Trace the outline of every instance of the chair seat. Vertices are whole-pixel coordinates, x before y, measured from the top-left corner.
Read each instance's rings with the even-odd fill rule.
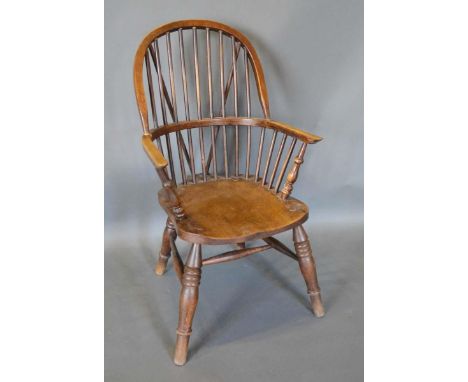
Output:
[[[282,200],[258,183],[240,178],[235,179],[210,180],[206,182],[177,186],[176,191],[185,214],[184,218],[178,221],[174,221],[178,236],[182,239],[193,243],[210,244],[218,244],[239,243],[251,240],[264,238],[284,231],[304,222],[308,217],[308,207],[302,202],[293,198]],[[159,201],[164,208],[168,205],[163,192],[159,192]]]

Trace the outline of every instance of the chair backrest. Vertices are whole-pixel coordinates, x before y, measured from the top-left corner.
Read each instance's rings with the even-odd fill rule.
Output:
[[[134,82],[137,101],[144,132],[148,134],[150,129],[185,120],[230,116],[241,116],[250,117],[252,113],[251,78],[255,80],[259,103],[264,117],[269,119],[269,104],[267,90],[260,61],[252,45],[244,35],[229,26],[209,20],[182,20],[163,25],[148,34],[141,43],[136,53],[134,65]],[[148,110],[151,110],[151,123],[148,117]]]
[[[275,124],[270,118],[268,95],[262,67],[256,51],[245,36],[229,26],[209,20],[183,20],[164,25],[149,33],[140,44],[135,57],[134,70],[134,86],[144,134],[157,142],[159,150],[167,160],[169,171],[163,170],[163,178],[171,181],[174,185],[201,182],[211,179],[239,177],[256,182],[277,193],[296,150],[301,161],[304,154],[307,139]],[[302,145],[295,145],[298,139],[303,141]],[[261,121],[251,116],[264,117]],[[257,86],[250,86],[254,80]],[[221,141],[217,139],[221,131]]]

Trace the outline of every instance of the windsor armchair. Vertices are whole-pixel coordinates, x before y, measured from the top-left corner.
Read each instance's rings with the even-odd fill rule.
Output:
[[[197,303],[202,266],[221,263],[242,258],[271,248],[297,261],[307,287],[313,313],[319,318],[324,314],[312,251],[307,234],[302,225],[308,218],[308,205],[290,196],[308,145],[321,141],[320,137],[270,119],[269,101],[262,66],[254,48],[244,35],[227,25],[207,20],[184,20],[163,25],[147,35],[138,48],[134,64],[134,85],[143,131],[142,145],[161,179],[162,187],[158,194],[159,201],[168,216],[155,273],[161,276],[165,271],[168,260],[172,255],[174,269],[182,285],[179,303],[179,319],[174,359],[175,364],[182,365],[186,362],[192,323]],[[202,258],[202,245],[232,244],[235,249],[209,258]],[[295,252],[272,236],[292,229]],[[192,244],[184,264],[175,244],[177,237]],[[245,243],[262,239],[263,245],[248,247]],[[251,83],[252,78],[256,86],[256,98]],[[263,115],[256,119],[251,115]]]

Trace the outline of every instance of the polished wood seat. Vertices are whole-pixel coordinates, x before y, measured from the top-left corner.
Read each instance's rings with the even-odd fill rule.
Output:
[[[250,42],[242,33],[224,24],[207,20],[183,20],[164,25],[150,32],[141,43],[135,56],[134,71],[135,92],[143,131],[142,144],[161,181],[162,187],[158,193],[159,201],[168,217],[155,270],[156,275],[164,275],[169,259],[173,260],[173,268],[181,284],[179,300],[179,317],[174,357],[175,365],[184,365],[187,359],[188,346],[198,299],[202,267],[239,259],[264,251],[272,249],[298,262],[315,316],[322,317],[324,312],[311,245],[303,223],[308,219],[308,206],[291,196],[307,147],[319,142],[322,138],[288,124],[271,119],[268,94],[262,67],[258,55]],[[235,249],[207,258],[203,257],[202,245],[231,244]],[[291,229],[295,252],[272,236]],[[192,244],[183,262],[176,245],[177,238]],[[251,243],[261,239],[262,245]]]
[[[252,240],[265,238],[292,228],[292,227],[305,221],[308,216],[308,208],[306,204],[294,198],[282,200],[257,182],[240,178],[233,178],[192,184],[188,184],[177,187],[176,192],[185,214],[185,219],[176,222],[176,229],[179,237],[192,243],[213,244],[241,243]],[[162,206],[168,209],[170,214],[171,203],[163,189],[159,194],[159,200]]]

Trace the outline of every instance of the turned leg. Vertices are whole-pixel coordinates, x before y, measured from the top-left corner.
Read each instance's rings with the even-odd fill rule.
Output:
[[[202,258],[201,255],[201,244],[193,244],[191,248],[185,264],[182,280],[182,288],[180,293],[179,308],[179,321],[177,331],[176,348],[175,346],[174,363],[177,365],[183,365],[186,363],[189,340],[191,333],[191,327],[198,300],[198,293],[201,275]]]
[[[304,278],[307,288],[307,293],[309,294],[313,313],[317,317],[323,317],[325,313],[321,298],[320,290],[317,278],[316,268],[314,259],[312,255],[312,249],[307,234],[302,225],[293,228],[293,240],[301,272]]]
[[[158,276],[164,274],[166,269],[168,260],[171,254],[171,240],[175,240],[177,235],[173,223],[168,219],[164,230],[161,247],[158,260],[155,268],[155,272]]]

